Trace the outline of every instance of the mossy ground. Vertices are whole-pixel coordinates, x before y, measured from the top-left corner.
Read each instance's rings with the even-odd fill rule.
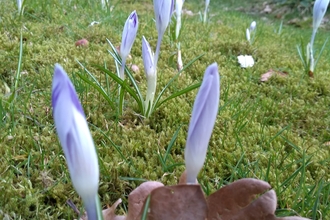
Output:
[[[106,79],[103,73],[94,68],[94,64],[105,65],[115,73],[114,61],[108,52],[109,47],[106,38],[116,45],[120,44],[123,25],[130,12],[136,9],[139,16],[139,32],[131,52],[132,58],[129,62],[137,64],[141,71],[135,75],[140,87],[145,92],[145,79],[141,54],[141,40],[144,35],[155,49],[157,35],[153,19],[153,7],[150,1],[124,1],[116,4],[112,12],[102,11],[98,2],[90,1],[38,1],[26,0],[24,13],[21,19],[17,13],[16,4],[4,0],[0,9],[0,75],[1,79],[0,164],[0,216],[14,219],[51,218],[72,219],[76,216],[65,200],[70,199],[81,208],[81,201],[72,186],[62,150],[59,144],[54,127],[50,100],[52,74],[55,63],[60,63],[74,82],[86,114],[99,156],[101,173],[99,194],[103,205],[111,204],[120,197],[124,200],[120,212],[126,212],[127,195],[144,180],[157,180],[167,184],[175,184],[184,169],[184,147],[190,115],[197,90],[181,96],[168,102],[155,111],[148,120],[142,118],[133,99],[127,95],[123,114],[120,118],[98,92],[79,78],[77,73],[85,73],[76,60],[80,61],[105,85]],[[330,149],[327,143],[330,139],[330,103],[329,68],[330,50],[326,49],[317,66],[314,80],[306,76],[295,47],[302,40],[309,42],[311,30],[286,26],[278,33],[280,22],[256,17],[223,9],[221,4],[211,3],[210,20],[206,25],[201,22],[198,15],[192,16],[185,15],[181,37],[181,46],[184,65],[199,55],[205,54],[190,66],[165,93],[165,97],[193,83],[200,82],[207,66],[214,62],[218,62],[221,78],[221,98],[219,114],[210,143],[206,162],[198,180],[207,194],[234,180],[246,177],[253,177],[268,181],[276,190],[278,197],[278,215],[297,214],[311,218],[330,219],[329,205],[330,181]],[[158,91],[176,74],[176,45],[167,32],[163,41],[158,66],[159,78]],[[8,87],[13,89],[18,62],[20,34],[22,29],[23,36],[23,49],[22,72],[15,101],[8,104]],[[257,21],[257,40],[250,46],[245,39],[245,30],[253,19]],[[240,68],[236,57],[241,54],[251,54],[256,61],[255,67],[247,69]],[[285,70],[288,74],[287,78],[275,77],[262,84],[259,77],[270,69]],[[177,130],[178,134],[165,165],[161,163],[160,157],[164,157],[168,146]],[[184,7],[196,13],[203,10],[203,4],[186,2]],[[320,29],[316,39],[316,48],[320,48],[327,35],[326,31]],[[89,47],[75,47],[74,42],[82,38],[88,39]],[[111,97],[116,98],[116,84],[110,82]],[[98,25],[87,27],[93,21],[101,21]]]

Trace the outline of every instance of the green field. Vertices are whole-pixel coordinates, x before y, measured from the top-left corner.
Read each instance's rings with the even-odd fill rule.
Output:
[[[0,217],[6,219],[75,219],[78,215],[65,203],[69,198],[81,209],[83,203],[73,188],[63,152],[57,137],[52,115],[51,98],[51,87],[54,65],[59,62],[67,72],[74,84],[84,109],[99,157],[100,171],[99,194],[103,208],[121,198],[123,202],[118,209],[118,215],[127,212],[127,195],[145,180],[156,180],[168,185],[176,184],[184,169],[184,151],[189,121],[197,89],[170,100],[154,111],[148,119],[143,117],[134,99],[126,94],[122,115],[118,113],[118,85],[95,65],[106,67],[111,72],[116,73],[115,61],[107,50],[112,50],[107,39],[116,46],[120,46],[123,27],[129,14],[135,9],[139,17],[139,30],[127,65],[136,64],[140,71],[133,74],[144,96],[146,91],[146,79],[144,71],[141,48],[142,36],[147,38],[154,51],[157,39],[152,1],[110,1],[111,10],[103,10],[99,1],[85,0],[80,1],[26,0],[24,4],[24,12],[20,15],[17,11],[16,1],[0,0],[0,213]],[[211,1],[208,22],[202,23],[199,13],[204,11],[204,5],[198,1],[187,1],[183,7],[194,15],[184,13],[182,31],[180,37],[183,65],[200,57],[186,68],[164,93],[162,100],[190,85],[201,82],[206,67],[217,61],[221,79],[220,107],[205,163],[198,180],[207,195],[227,184],[245,177],[257,178],[269,182],[277,193],[278,203],[276,214],[280,216],[297,215],[313,219],[330,219],[330,73],[330,51],[328,42],[318,63],[313,78],[308,77],[297,51],[297,45],[308,43],[312,32],[312,16],[306,12],[303,16],[309,18],[297,26],[287,25],[287,20],[275,19],[273,15],[250,13],[240,10],[230,1]],[[176,61],[176,42],[172,39],[176,23],[174,18],[163,39],[158,66],[158,92],[178,73]],[[92,78],[81,65],[89,71],[106,91],[108,100],[80,77]],[[313,49],[318,53],[329,34],[326,27],[320,26]],[[237,55],[252,55],[256,65],[246,69],[239,67]],[[251,45],[246,40],[245,31],[254,19],[257,23],[255,40]],[[261,75],[271,70],[285,73],[285,77],[276,75],[265,82],[260,81]],[[84,38],[90,42],[87,47],[76,47],[75,42]],[[94,20],[101,23],[89,27]]]

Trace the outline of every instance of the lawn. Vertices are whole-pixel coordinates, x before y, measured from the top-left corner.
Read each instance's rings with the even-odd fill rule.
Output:
[[[98,154],[100,167],[100,180],[99,193],[102,206],[112,205],[119,197],[124,201],[117,209],[119,214],[127,212],[127,195],[145,180],[159,181],[167,185],[177,184],[179,178],[184,169],[184,152],[189,122],[197,89],[170,100],[159,107],[147,118],[143,117],[135,100],[126,93],[122,114],[118,110],[118,85],[97,66],[102,66],[116,74],[115,61],[109,53],[111,49],[108,40],[116,46],[120,45],[124,23],[131,12],[136,9],[139,19],[139,29],[127,63],[129,68],[134,63],[139,69],[133,75],[144,97],[147,90],[141,50],[142,36],[146,37],[154,51],[157,39],[152,1],[110,1],[112,10],[103,10],[99,1],[85,0],[81,1],[25,0],[23,14],[18,14],[16,2],[2,0],[0,10],[0,134],[0,217],[7,219],[75,219],[78,215],[65,203],[69,198],[77,207],[82,208],[82,202],[72,185],[62,149],[58,140],[52,115],[51,98],[51,87],[55,62],[61,64],[71,79],[77,91],[85,112]],[[278,199],[277,216],[298,215],[313,219],[330,219],[330,103],[329,68],[330,50],[327,44],[314,72],[314,78],[308,77],[297,51],[297,45],[309,43],[312,31],[312,16],[298,27],[290,25],[270,15],[251,13],[240,10],[231,1],[217,2],[211,0],[208,22],[202,23],[199,12],[204,11],[204,4],[199,1],[187,1],[183,8],[193,13],[184,12],[180,39],[183,65],[188,65],[165,91],[162,99],[202,80],[205,70],[210,64],[217,62],[221,80],[220,106],[204,166],[197,178],[207,196],[226,184],[242,178],[257,178],[269,182],[276,192]],[[178,73],[176,61],[176,43],[173,37],[175,23],[173,18],[162,42],[159,59],[157,93]],[[316,36],[314,51],[319,52],[328,36],[327,28],[321,26]],[[237,60],[238,55],[252,55],[255,61],[254,67],[241,68]],[[255,39],[251,45],[246,39],[246,30],[254,19],[257,23]],[[82,79],[91,79],[91,73],[105,90],[108,100],[94,87]],[[260,82],[261,75],[271,70],[284,74],[277,74],[265,82]],[[79,39],[88,39],[88,46],[75,46]],[[94,21],[100,22],[94,25],[89,25]]]

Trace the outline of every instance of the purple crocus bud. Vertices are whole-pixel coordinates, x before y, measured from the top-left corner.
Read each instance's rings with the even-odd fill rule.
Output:
[[[220,96],[220,82],[217,64],[213,62],[206,70],[204,76],[203,81],[195,100],[189,127],[188,134],[185,151],[185,160],[187,175],[187,183],[192,184],[196,182],[196,178],[204,163],[209,142],[216,119],[218,111],[219,100]]]
[[[120,74],[120,76],[123,80],[124,78],[124,69],[126,61],[126,59],[129,54],[136,37],[138,29],[138,17],[136,11],[133,11],[127,19],[125,23],[125,24],[122,35],[122,41],[120,47],[120,55],[122,59],[122,66]]]
[[[53,114],[56,130],[65,155],[67,164],[69,169],[72,182],[75,189],[81,197],[84,203],[88,215],[88,219],[96,219],[97,211],[96,206],[96,202],[99,180],[99,173],[98,160],[92,137],[89,130],[82,107],[79,101],[73,85],[63,68],[58,63],[55,66],[52,89],[52,98]]]
[[[153,0],[154,5],[154,9],[156,21],[156,25],[158,33],[158,35],[163,35],[170,21],[172,14],[174,10],[174,0]]]
[[[143,35],[142,42],[142,55],[144,66],[145,72],[147,77],[155,74],[154,60],[154,56],[152,51],[148,42]]]
[[[314,4],[313,11],[313,29],[314,29],[316,33],[316,31],[320,25],[323,18],[327,10],[327,8],[329,4],[329,0],[316,0]]]
[[[151,112],[151,110],[156,90],[157,80],[156,68],[154,64],[154,58],[153,53],[148,42],[147,41],[143,35],[142,42],[142,52],[144,67],[146,75],[147,81],[147,91],[145,103],[145,110],[148,111],[147,116],[148,117]]]

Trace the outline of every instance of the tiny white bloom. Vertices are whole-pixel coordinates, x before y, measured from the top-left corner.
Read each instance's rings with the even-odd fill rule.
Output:
[[[250,29],[249,27],[250,32],[254,31],[256,28],[256,21],[253,21],[250,25]]]
[[[249,28],[247,28],[246,31],[246,37],[248,42],[250,42],[251,39],[250,34]]]
[[[254,64],[254,60],[252,56],[248,55],[241,55],[237,57],[238,59],[238,61],[241,67],[244,68],[252,67]]]

